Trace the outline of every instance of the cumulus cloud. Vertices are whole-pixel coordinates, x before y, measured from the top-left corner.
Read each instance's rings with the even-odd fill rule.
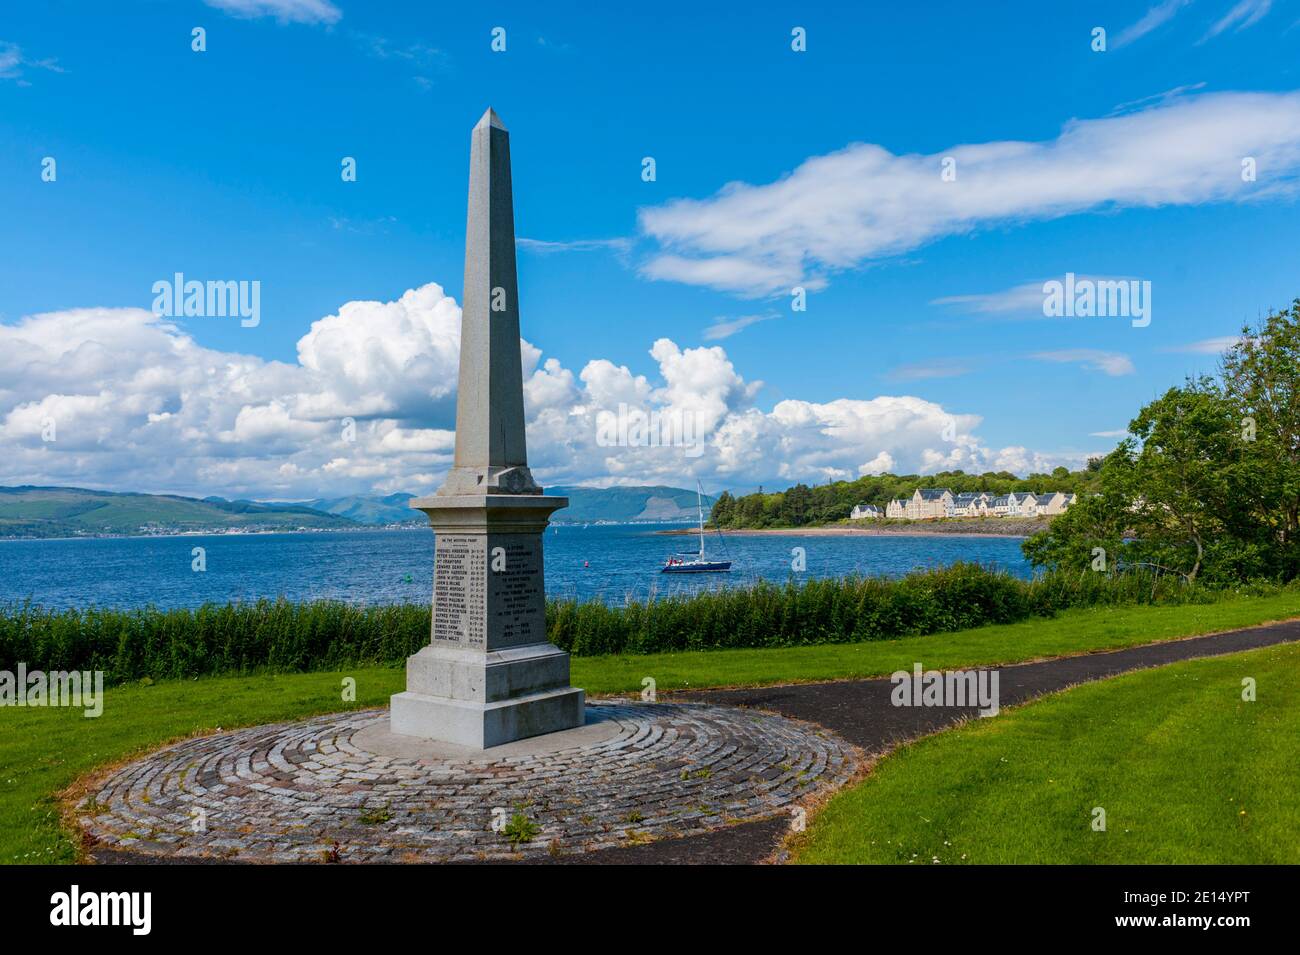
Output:
[[[299,366],[315,374],[322,387],[297,398],[296,411],[301,417],[321,419],[350,415],[356,418],[392,418],[407,424],[441,427],[454,427],[454,396],[459,357],[460,308],[436,283],[408,291],[395,302],[357,301],[346,303],[338,313],[314,322],[297,346]]]
[[[903,253],[940,238],[1006,222],[1053,218],[1085,211],[1129,206],[1152,207],[1250,199],[1293,192],[1300,167],[1300,93],[1232,93],[1190,95],[1125,115],[1068,122],[1056,139],[1043,142],[1008,141],[958,145],[932,155],[896,155],[877,144],[857,143],[831,154],[810,158],[780,180],[760,186],[733,181],[708,200],[681,199],[639,211],[639,229],[660,247],[640,267],[646,277],[699,285],[751,297],[824,285],[830,275],[878,258]],[[1252,184],[1241,181],[1241,157],[1252,156],[1269,175]],[[946,157],[955,160],[956,181],[944,181],[940,174]]]
[[[274,497],[315,496],[317,491],[396,490],[421,471],[444,470],[450,459],[460,312],[454,301],[433,284],[408,292],[395,302],[351,302],[314,324],[298,343],[297,363],[270,361],[251,355],[204,348],[176,324],[137,308],[91,308],[30,316],[14,324],[0,324],[0,450],[4,452],[3,483],[88,484],[101,487]]]
[[[297,344],[297,361],[284,362],[203,347],[179,324],[136,308],[86,308],[34,315],[0,326],[0,484],[63,484],[178,493],[284,499],[402,490],[425,493],[438,485],[451,464],[461,309],[437,284],[427,284],[389,302],[353,301],[313,323]],[[977,436],[978,415],[952,413],[936,403],[906,394],[814,402],[787,398],[766,411],[756,405],[762,382],[746,380],[721,346],[686,347],[664,337],[648,344],[654,374],[643,374],[599,357],[575,371],[521,340],[530,465],[544,483],[689,483],[696,477],[723,486],[848,478],[888,470],[1041,470],[1076,459],[1020,448],[989,449]],[[652,442],[644,432],[611,441],[601,422],[621,413],[677,423],[665,442]]]

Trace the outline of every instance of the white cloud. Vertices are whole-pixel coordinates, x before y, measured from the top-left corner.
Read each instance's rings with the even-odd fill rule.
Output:
[[[977,360],[962,358],[945,358],[924,362],[901,365],[891,370],[888,377],[899,380],[914,380],[957,377],[970,373]]]
[[[1167,105],[1180,97],[1197,91],[1206,87],[1206,82],[1202,81],[1192,84],[1184,84],[1159,93],[1124,102],[1116,106],[1108,115],[1112,116],[1134,111],[1154,105]]]
[[[958,145],[931,155],[896,155],[879,145],[858,143],[831,154],[809,158],[785,177],[763,186],[732,182],[708,200],[681,199],[639,211],[639,228],[660,247],[640,268],[644,276],[701,285],[753,298],[785,291],[795,285],[818,289],[835,272],[855,268],[870,260],[905,252],[940,238],[1000,223],[1052,218],[1092,210],[1239,201],[1292,192],[1300,165],[1300,92],[1283,93],[1217,93],[1186,96],[1142,111],[1099,119],[1069,121],[1056,139],[1044,142],[994,142]],[[1242,182],[1239,162],[1250,155],[1271,175],[1254,183]],[[941,180],[942,159],[956,160],[956,181]]]
[[[1181,345],[1166,347],[1162,351],[1214,355],[1220,354],[1242,341],[1241,336],[1237,335],[1215,337]]]
[[[1063,350],[1041,352],[1030,355],[1033,359],[1051,362],[1078,364],[1087,369],[1101,372],[1109,376],[1122,376],[1136,373],[1131,357],[1124,354],[1092,349],[1067,349]]]
[[[318,320],[296,346],[300,367],[314,373],[322,386],[297,398],[295,411],[302,417],[320,419],[350,415],[356,418],[393,418],[421,426],[454,427],[454,392],[459,359],[460,308],[436,283],[408,291],[395,302],[357,301],[346,303],[337,314]]]
[[[550,241],[519,237],[516,241],[517,246],[524,250],[544,255],[562,252],[581,252],[607,250],[621,253],[630,250],[633,241],[628,238],[594,239],[566,241]]]
[[[21,75],[21,67],[23,63],[21,49],[12,43],[0,42],[0,79],[9,79],[16,78]]]
[[[955,307],[962,311],[987,314],[1036,313],[1036,317],[1042,317],[1044,300],[1043,281],[1034,281],[1015,286],[1009,289],[991,293],[982,293],[947,296],[932,300],[929,304]]]
[[[1129,432],[1125,429],[1116,429],[1093,432],[1089,433],[1091,437],[1108,438],[1122,438],[1127,436]]]
[[[1190,4],[1191,0],[1163,0],[1150,8],[1138,21],[1120,32],[1111,44],[1111,49],[1119,49],[1146,35],[1169,21],[1184,7]]]
[[[961,312],[997,316],[1040,319],[1046,318],[1044,310],[1046,295],[1043,287],[1047,281],[1064,282],[1065,272],[1050,278],[1023,283],[1004,290],[987,293],[978,293],[947,296],[931,300],[929,304],[949,307]],[[1135,281],[1133,276],[1101,275],[1075,272],[1075,283],[1128,282]]]
[[[0,484],[56,484],[286,500],[367,492],[432,491],[451,464],[461,309],[434,283],[387,302],[353,301],[314,323],[297,343],[297,361],[284,362],[202,347],[183,327],[138,308],[87,308],[35,315],[0,325]],[[686,348],[662,337],[648,348],[655,372],[649,376],[597,357],[576,372],[521,341],[530,464],[544,483],[664,483],[688,487],[695,476],[723,486],[846,478],[886,470],[1041,470],[1083,457],[986,446],[976,435],[979,415],[951,413],[935,402],[908,395],[840,398],[824,402],[786,399],[766,411],[755,405],[762,382],[746,380],[720,346]],[[622,407],[696,423],[697,447],[604,446],[597,426],[601,415]],[[345,418],[354,420],[355,440],[346,440]],[[43,440],[53,422],[55,441]]]
[[[203,0],[207,5],[240,18],[253,18],[272,16],[282,23],[314,23],[335,24],[342,18],[342,11],[328,0]]]
[[[18,45],[10,42],[0,41],[0,80],[14,80],[20,86],[31,86],[30,82],[24,78],[23,67],[32,67],[58,73],[66,72],[58,65],[56,60],[51,58],[36,60],[27,59]]]
[[[1270,12],[1272,5],[1272,0],[1239,0],[1224,16],[1213,24],[1205,36],[1205,40],[1215,37],[1231,27],[1238,31],[1248,28],[1256,23]]]
[[[711,325],[703,333],[703,339],[712,341],[723,340],[732,336],[753,324],[778,318],[777,314],[773,313],[742,316],[734,318],[720,317],[715,318]]]

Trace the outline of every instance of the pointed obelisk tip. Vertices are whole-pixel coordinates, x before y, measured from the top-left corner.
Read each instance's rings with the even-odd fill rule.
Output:
[[[477,123],[475,129],[488,127],[489,126],[499,128],[505,132],[506,128],[498,115],[490,106]]]

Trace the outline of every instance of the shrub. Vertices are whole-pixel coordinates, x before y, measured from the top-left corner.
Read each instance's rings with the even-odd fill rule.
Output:
[[[879,640],[1013,622],[1081,606],[1212,601],[1219,592],[1140,568],[1114,575],[1057,572],[1029,582],[974,564],[958,564],[898,578],[854,577],[771,583],[609,606],[599,602],[548,601],[546,613],[549,640],[575,655],[630,654],[709,649],[775,647]],[[355,605],[336,601],[294,602],[261,600],[253,603],[208,604],[192,609],[47,609],[28,602],[0,608],[0,670],[15,671],[20,660],[31,670],[103,670],[108,684],[258,671],[303,672],[373,665],[397,666],[430,640],[431,610],[428,605]],[[1276,592],[1277,586],[1263,583],[1248,586],[1251,593]]]

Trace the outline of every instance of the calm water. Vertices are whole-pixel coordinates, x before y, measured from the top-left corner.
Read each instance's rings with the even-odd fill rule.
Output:
[[[419,602],[430,600],[434,536],[429,529],[414,530],[39,541],[0,541],[0,602],[29,599],[47,606],[168,607],[282,596],[294,600],[329,598],[368,603]],[[657,535],[653,526],[552,527],[545,537],[545,570],[548,595],[622,603],[626,598],[749,584],[760,578],[781,582],[789,578],[792,547],[805,548],[808,576],[825,577],[852,573],[896,575],[962,560],[994,565],[1026,578],[1031,575],[1017,539],[917,536],[880,537],[708,536],[708,555],[733,559],[733,572],[721,575],[663,575],[658,572],[667,554],[693,548],[695,538]],[[206,572],[191,571],[191,550],[198,545],[206,549]]]

